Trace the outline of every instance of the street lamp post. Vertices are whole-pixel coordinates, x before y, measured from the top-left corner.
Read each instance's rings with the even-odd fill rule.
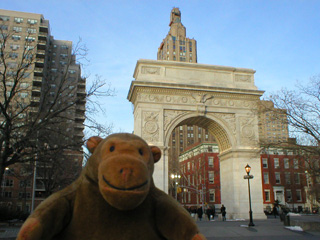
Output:
[[[177,188],[178,182],[177,179],[178,181],[181,177],[181,175],[173,174],[171,174],[171,177],[174,183],[175,198],[177,201]]]
[[[248,225],[249,227],[251,226],[255,226],[253,222],[252,215],[251,199],[250,186],[250,179],[254,178],[253,177],[250,173],[251,167],[247,164],[245,168],[245,170],[247,174],[247,175],[244,176],[244,179],[248,179],[248,185],[249,201],[249,209],[250,209],[249,211],[250,221]]]

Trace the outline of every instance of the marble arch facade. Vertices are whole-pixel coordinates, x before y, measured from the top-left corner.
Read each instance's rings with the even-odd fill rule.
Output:
[[[248,192],[247,182],[242,178],[245,174],[244,168],[247,163],[252,167],[251,174],[255,176],[251,183],[251,194],[254,218],[264,218],[261,176],[260,155],[260,149],[258,143],[258,119],[256,113],[256,106],[263,92],[258,90],[254,83],[254,70],[249,69],[190,63],[174,62],[170,61],[138,60],[133,77],[136,79],[132,81],[128,95],[128,100],[134,105],[134,133],[142,137],[150,144],[157,145],[162,149],[163,157],[157,164],[155,168],[154,178],[156,186],[165,191],[168,191],[168,144],[171,133],[175,127],[185,124],[194,124],[208,129],[216,137],[220,151],[221,201],[227,207],[228,217],[233,218],[248,218]]]

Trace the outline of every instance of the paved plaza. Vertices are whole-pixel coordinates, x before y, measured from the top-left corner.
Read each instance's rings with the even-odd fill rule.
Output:
[[[254,221],[255,227],[248,227],[249,220],[241,221],[228,221],[224,222],[220,221],[199,221],[197,222],[201,232],[206,236],[208,240],[219,239],[236,239],[251,240],[255,239],[260,240],[272,240],[276,239],[287,240],[320,239],[320,232],[312,231],[295,231],[287,229],[280,220],[279,218],[272,218],[265,220],[258,220]]]
[[[214,221],[206,221],[208,220],[196,221],[202,233],[206,236],[208,240],[219,239],[223,239],[256,240],[273,240],[277,239],[286,240],[293,240],[316,239],[320,239],[320,231],[294,231],[287,229],[279,219],[270,218],[266,220],[258,220],[254,221],[255,227],[248,227],[248,221],[230,221],[223,222],[218,220]],[[3,240],[14,240],[19,230],[19,226],[13,227],[4,226],[0,226],[0,239]]]

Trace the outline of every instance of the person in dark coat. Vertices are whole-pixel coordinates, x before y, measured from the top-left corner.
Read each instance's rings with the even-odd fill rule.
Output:
[[[208,221],[210,221],[212,213],[212,208],[209,206],[206,211],[206,216],[207,214]]]
[[[212,220],[214,220],[215,214],[215,206],[213,204],[212,209]]]
[[[226,221],[226,209],[224,205],[223,204],[221,208],[222,220],[225,221]]]
[[[199,218],[200,222],[202,220],[203,210],[201,206],[197,209],[198,220]]]
[[[276,218],[277,214],[278,216],[278,211],[276,205],[274,205],[273,210],[274,217]]]

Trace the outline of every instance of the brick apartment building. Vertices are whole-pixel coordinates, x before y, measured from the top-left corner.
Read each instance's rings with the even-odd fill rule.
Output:
[[[57,40],[51,35],[49,21],[40,14],[12,11],[0,9],[0,41],[1,53],[5,56],[0,62],[0,75],[5,81],[7,92],[9,92],[15,81],[16,74],[24,59],[29,59],[33,63],[25,69],[25,73],[18,87],[19,94],[15,95],[15,102],[28,107],[28,111],[19,115],[22,124],[25,119],[35,113],[43,114],[52,111],[53,106],[58,108],[61,104],[74,103],[72,107],[62,113],[60,119],[65,118],[60,123],[47,129],[51,138],[54,138],[55,128],[64,129],[67,136],[58,140],[61,145],[72,142],[74,148],[61,150],[61,159],[66,162],[71,159],[75,166],[81,167],[83,158],[82,143],[84,126],[85,98],[81,101],[76,100],[86,95],[86,79],[82,78],[80,65],[76,63],[76,57],[72,52],[72,42],[65,40]],[[5,170],[2,183],[0,205],[9,206],[15,210],[21,210],[25,212],[30,212],[32,205],[37,206],[45,197],[45,180],[48,170],[54,166],[49,167],[39,162],[36,167],[33,162],[28,164],[8,166]],[[19,106],[12,106],[13,111],[19,111]],[[1,91],[0,100],[3,101],[3,91]],[[0,122],[4,122],[2,115],[0,115]],[[63,169],[60,174],[63,175]]]
[[[319,184],[320,182],[312,181],[306,170],[305,161],[292,150],[287,150],[283,148],[268,148],[261,151],[261,163],[263,198],[264,210],[270,213],[276,200],[294,211],[299,211],[310,210],[312,204],[310,199],[308,199],[308,189],[312,183]],[[179,157],[180,166],[179,179],[173,179],[172,190],[177,192],[177,199],[182,204],[188,206],[193,206],[205,204],[214,205],[219,208],[221,204],[220,185],[219,152],[217,144],[205,142],[203,143],[197,143],[189,147]],[[246,175],[245,169],[243,165],[243,175]],[[245,181],[243,178],[238,181]],[[254,177],[251,181],[255,181]]]

